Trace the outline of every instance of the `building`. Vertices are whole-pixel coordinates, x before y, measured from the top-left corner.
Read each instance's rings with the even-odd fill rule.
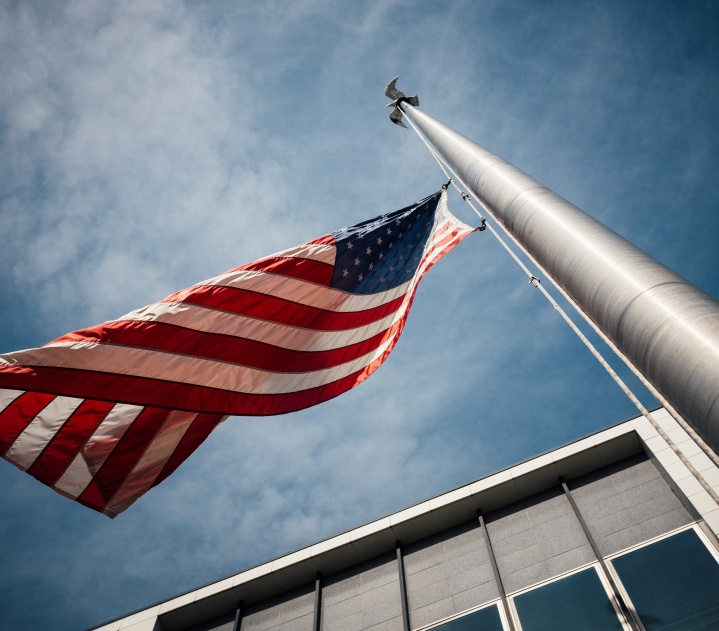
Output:
[[[321,631],[484,630],[680,630],[719,629],[719,506],[673,450],[645,418],[640,416],[383,518],[98,627],[96,631]],[[714,490],[719,490],[719,468],[662,408],[653,414],[675,445]]]

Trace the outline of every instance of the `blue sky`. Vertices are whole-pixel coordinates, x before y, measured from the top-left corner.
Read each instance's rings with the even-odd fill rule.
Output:
[[[66,332],[111,319],[231,267],[408,204],[439,189],[444,177],[415,135],[390,124],[382,88],[397,74],[401,90],[419,95],[423,110],[509,160],[713,295],[719,297],[719,190],[715,184],[719,155],[719,6],[712,2],[537,2],[468,0],[453,2],[331,2],[327,0],[244,2],[0,2],[0,353],[40,345]],[[69,629],[92,626],[368,521],[634,415],[634,408],[487,232],[472,235],[424,278],[399,346],[378,373],[355,390],[318,407],[285,417],[228,419],[174,475],[113,521],[65,499],[0,461],[1,629]],[[474,226],[476,219],[453,192],[449,208]]]

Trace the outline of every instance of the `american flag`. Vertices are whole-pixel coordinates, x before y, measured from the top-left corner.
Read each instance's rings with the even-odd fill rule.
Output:
[[[333,398],[362,382],[384,362],[400,336],[419,281],[430,267],[474,230],[449,214],[444,190],[409,207],[327,235],[217,276],[115,320],[67,334],[40,348],[0,355],[0,453],[5,459],[67,497],[113,518],[172,473],[228,415],[275,415],[299,410]]]

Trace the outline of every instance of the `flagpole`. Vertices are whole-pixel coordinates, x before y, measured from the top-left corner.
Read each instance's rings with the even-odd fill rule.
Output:
[[[584,212],[500,157],[417,109],[418,101],[398,91],[393,80],[385,92],[393,101],[392,121],[402,125],[402,116],[407,116],[496,221],[502,225],[616,346],[659,393],[706,441],[715,453],[719,453],[719,302]]]

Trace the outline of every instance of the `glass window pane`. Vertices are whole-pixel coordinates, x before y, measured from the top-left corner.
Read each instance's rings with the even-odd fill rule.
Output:
[[[514,597],[514,603],[524,631],[606,631],[611,630],[622,631],[621,624],[595,570],[591,568],[569,576]]]
[[[712,631],[719,628],[719,565],[694,530],[687,530],[614,559],[612,563],[625,587],[647,631]]]
[[[503,629],[498,610],[496,606],[490,606],[433,628],[432,631],[503,631]]]

